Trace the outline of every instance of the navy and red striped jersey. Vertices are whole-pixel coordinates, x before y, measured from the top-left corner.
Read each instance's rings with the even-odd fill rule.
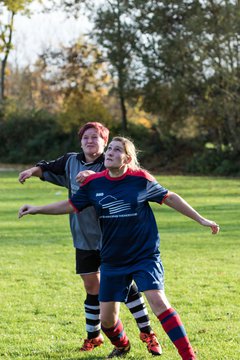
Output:
[[[169,191],[163,187],[145,170],[140,170],[134,171],[129,169],[121,177],[115,178],[110,177],[108,170],[89,176],[74,196],[69,200],[72,205],[78,211],[92,205],[95,207],[102,231],[102,240],[101,257],[102,263],[108,264],[112,266],[124,266],[128,264],[132,264],[150,256],[159,255],[159,250],[160,240],[154,215],[148,202],[156,202],[161,204]]]

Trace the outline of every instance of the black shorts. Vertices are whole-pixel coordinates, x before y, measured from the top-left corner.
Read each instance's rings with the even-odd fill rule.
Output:
[[[76,248],[76,273],[79,274],[86,274],[99,272],[100,264],[100,251],[98,250],[83,250]]]

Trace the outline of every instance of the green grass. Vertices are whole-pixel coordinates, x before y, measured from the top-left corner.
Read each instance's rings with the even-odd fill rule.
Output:
[[[85,329],[83,305],[85,294],[81,281],[75,273],[75,255],[69,230],[67,216],[28,216],[18,221],[17,213],[20,206],[25,203],[40,204],[61,200],[67,198],[67,191],[32,178],[24,185],[17,183],[17,172],[0,172],[0,238],[1,255],[0,300],[1,308],[0,315],[1,331],[0,354],[1,359],[103,359],[113,348],[107,339],[102,347],[91,353],[80,354],[78,348],[85,336]],[[199,360],[240,360],[240,337],[239,333],[240,315],[240,275],[239,202],[240,188],[239,180],[221,178],[170,176],[158,176],[159,182],[182,196],[202,214],[220,224],[222,230],[218,236],[212,236],[209,229],[202,227],[165,206],[153,205],[161,235],[161,249],[165,272],[167,297],[180,314]],[[121,317],[132,344],[132,350],[126,359],[152,359],[138,337],[138,330],[128,310],[122,304]],[[175,360],[179,359],[175,349],[163,331],[154,316],[150,313],[152,325],[162,344],[164,352],[162,359]]]

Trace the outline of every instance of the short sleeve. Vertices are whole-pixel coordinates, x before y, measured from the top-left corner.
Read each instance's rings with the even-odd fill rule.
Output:
[[[152,202],[156,202],[162,204],[168,193],[168,189],[165,188],[161,185],[154,179],[153,181],[147,181],[147,199],[145,200]]]
[[[80,187],[78,191],[69,199],[70,203],[74,206],[73,207],[79,211],[80,211],[89,206],[93,206],[92,205],[90,201],[86,190],[82,187]]]

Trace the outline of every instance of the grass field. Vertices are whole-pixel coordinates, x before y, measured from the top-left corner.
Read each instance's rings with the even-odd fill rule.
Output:
[[[67,190],[56,187],[33,178],[24,185],[18,184],[16,172],[0,172],[0,241],[1,253],[0,302],[1,306],[0,317],[1,331],[0,354],[1,359],[104,359],[113,348],[107,339],[102,347],[91,353],[79,353],[78,348],[85,336],[85,329],[83,303],[85,296],[81,281],[75,273],[75,256],[70,235],[67,216],[28,216],[18,221],[17,213],[20,206],[25,203],[40,204],[61,200],[67,197]],[[166,292],[170,301],[180,314],[199,360],[240,360],[240,240],[239,236],[240,220],[240,183],[238,179],[172,176],[161,176],[157,178],[161,184],[181,195],[202,214],[220,224],[221,232],[216,236],[211,235],[210,230],[199,225],[164,206],[153,205],[161,235],[161,251],[165,270]],[[122,304],[121,317],[132,344],[132,350],[126,359],[148,359],[152,358],[138,338],[138,330],[128,310]],[[152,325],[162,344],[164,352],[161,359],[172,360],[179,359],[175,349],[152,314],[150,314]]]

